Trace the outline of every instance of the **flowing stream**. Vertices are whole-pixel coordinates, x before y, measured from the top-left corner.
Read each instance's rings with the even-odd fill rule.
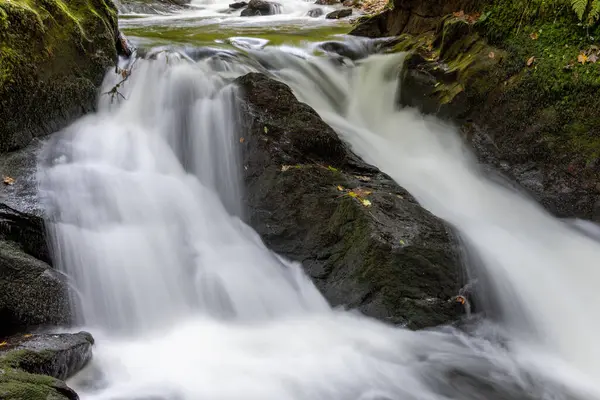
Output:
[[[369,56],[355,62],[317,53],[320,43],[269,45],[266,39],[239,37],[200,49],[196,46],[151,49],[144,58],[121,62],[133,71],[116,96],[101,95],[98,113],[87,116],[51,139],[40,156],[40,191],[52,220],[50,231],[55,261],[73,280],[77,293],[73,300],[83,325],[98,339],[92,363],[69,382],[84,400],[186,400],[209,399],[237,400],[530,399],[600,399],[600,346],[595,336],[600,330],[594,309],[599,302],[600,271],[593,265],[600,257],[600,246],[590,225],[571,226],[546,214],[536,203],[486,178],[454,129],[409,109],[399,110],[395,105],[402,54]],[[252,71],[264,72],[287,83],[301,100],[311,105],[363,159],[379,167],[414,195],[422,205],[457,228],[467,247],[478,255],[480,272],[492,278],[503,318],[499,322],[481,321],[466,332],[448,327],[416,332],[390,326],[354,313],[331,309],[299,265],[268,251],[256,233],[243,223],[244,208],[240,201],[240,166],[235,138],[238,107],[233,79]],[[198,9],[181,14],[134,19],[138,24],[186,20],[187,25],[213,17],[220,4],[194,4]],[[351,52],[364,55],[375,50],[376,42],[337,36]],[[283,2],[283,14],[315,23],[303,14],[311,3],[289,0]],[[107,92],[123,78],[112,71],[107,74],[102,92]],[[229,26],[247,23],[238,14],[226,16]]]

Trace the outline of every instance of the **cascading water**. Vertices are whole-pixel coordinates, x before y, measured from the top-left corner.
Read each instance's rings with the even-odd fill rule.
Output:
[[[598,388],[589,382],[600,376],[594,333],[598,331],[592,308],[598,299],[593,288],[598,274],[590,263],[600,254],[600,246],[589,237],[552,218],[524,198],[485,179],[451,128],[395,107],[399,55],[370,57],[353,67],[312,56],[306,51],[269,48],[238,56],[214,54],[195,62],[177,53],[163,52],[138,62],[121,90],[126,100],[112,106],[105,95],[100,113],[84,118],[48,144],[40,160],[40,188],[53,220],[50,229],[56,261],[75,280],[83,323],[93,331],[98,340],[94,362],[71,382],[85,399],[111,400],[282,399],[306,400],[445,399],[600,399]],[[358,315],[331,309],[299,267],[269,252],[254,232],[241,222],[240,188],[235,142],[236,99],[230,79],[254,70],[268,72],[289,84],[300,98],[314,107],[364,159],[380,167],[415,195],[423,205],[455,226],[481,259],[497,288],[506,320],[501,342],[496,337],[499,328],[483,322],[470,335],[450,328],[417,332],[392,327]],[[108,74],[104,92],[122,78]]]

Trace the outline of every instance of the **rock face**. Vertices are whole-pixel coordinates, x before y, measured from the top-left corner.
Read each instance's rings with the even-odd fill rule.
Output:
[[[35,180],[37,152],[41,143],[37,142],[24,149],[0,156],[0,174],[14,178],[14,185],[4,186],[0,203],[0,321],[0,337],[41,325],[67,324],[70,320],[68,297],[68,287],[65,277],[50,266],[50,259],[42,213],[37,197],[37,185]]]
[[[457,310],[451,300],[458,292],[459,264],[446,226],[418,205],[412,197],[377,169],[365,164],[349,151],[329,126],[325,124],[312,108],[298,101],[287,86],[261,74],[251,73],[236,80],[243,91],[243,107],[245,118],[245,138],[242,142],[249,222],[272,250],[291,259],[302,262],[306,271],[332,305],[357,309],[368,315],[393,323],[403,324],[411,328],[420,328],[448,322],[457,317]]]
[[[392,7],[377,15],[363,18],[359,22],[356,28],[349,33],[353,35],[370,37],[374,38],[381,37],[397,36],[403,33],[414,34],[420,34],[435,29],[440,19],[445,16],[455,11],[462,10],[467,13],[478,8],[484,0],[390,0]]]
[[[91,348],[93,344],[93,339],[90,334],[83,332],[75,334],[18,335],[3,341],[0,350],[0,398],[8,400],[78,400],[77,394],[59,379],[66,379],[82,369],[91,358]]]
[[[281,6],[277,3],[267,1],[263,0],[251,0],[248,4],[247,8],[242,11],[241,16],[250,16],[271,15],[280,13]]]
[[[42,2],[24,2],[0,0],[0,92],[0,153],[24,147],[35,137],[54,132],[85,112],[94,108],[97,88],[101,82],[107,67],[114,64],[117,55],[115,43],[118,36],[117,11],[111,0],[75,0],[67,2],[56,0],[46,0]]]
[[[327,20],[328,19],[339,19],[347,17],[351,15],[353,10],[350,8],[343,8],[345,9],[336,10],[326,15]]]

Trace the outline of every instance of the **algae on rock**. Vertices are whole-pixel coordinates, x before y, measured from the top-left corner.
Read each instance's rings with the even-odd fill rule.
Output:
[[[111,0],[0,0],[0,153],[24,147],[35,137],[54,132],[69,123],[75,118],[95,107],[97,88],[101,82],[108,66],[114,64],[116,57],[116,40],[118,36],[117,12]]]

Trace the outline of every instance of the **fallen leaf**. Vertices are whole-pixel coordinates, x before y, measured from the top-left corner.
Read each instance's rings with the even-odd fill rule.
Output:
[[[528,59],[526,64],[528,67],[532,65],[533,64],[535,60],[535,56],[533,56]]]
[[[15,179],[11,177],[7,176],[3,176],[3,183],[6,185],[13,185],[15,181]]]
[[[245,139],[244,137],[241,137],[239,140],[240,143],[244,143]]]
[[[360,197],[365,197],[371,194],[373,192],[359,188],[357,189],[355,189],[354,192],[355,193]]]
[[[371,181],[371,178],[366,176],[354,176],[359,180],[364,182],[368,182]]]
[[[128,70],[124,69],[122,70],[121,71],[121,75],[123,79],[127,78],[128,74],[129,74]]]
[[[454,11],[453,16],[459,18],[465,17],[463,16],[465,15],[463,10],[459,10],[461,11],[455,12]]]
[[[268,130],[267,126],[264,126],[264,133],[267,134],[268,132]]]
[[[488,55],[488,56],[490,59],[494,59],[495,58],[495,54],[492,50]]]
[[[281,170],[283,172],[287,171],[292,167],[289,165],[282,165]]]
[[[404,199],[404,197],[398,194],[396,196],[400,199]]]
[[[337,188],[338,191],[343,191],[344,189],[342,186],[338,185]]]
[[[372,204],[369,200],[365,199],[362,199],[361,201],[362,205],[366,207],[370,207]]]
[[[595,54],[593,54],[588,57],[588,62],[592,63],[596,63],[598,60],[598,56]]]
[[[533,40],[537,40],[539,38],[539,34],[537,32],[533,32],[530,34],[530,38]]]
[[[456,302],[464,305],[466,302],[466,298],[464,296],[460,295],[456,297]]]
[[[24,337],[22,338],[28,338],[34,336],[31,334],[26,334],[22,336]]]
[[[348,196],[352,197],[353,198],[357,198],[358,196],[355,192],[351,191],[349,193],[348,191]]]
[[[404,240],[401,239],[399,242],[403,247],[405,244]]]
[[[5,340],[4,342],[0,342],[0,347],[6,346],[8,344]]]
[[[335,168],[331,166],[328,166],[327,169],[333,172],[338,172],[338,169]]]
[[[577,60],[579,63],[584,64],[588,61],[588,57],[584,54],[582,53],[578,55]]]

